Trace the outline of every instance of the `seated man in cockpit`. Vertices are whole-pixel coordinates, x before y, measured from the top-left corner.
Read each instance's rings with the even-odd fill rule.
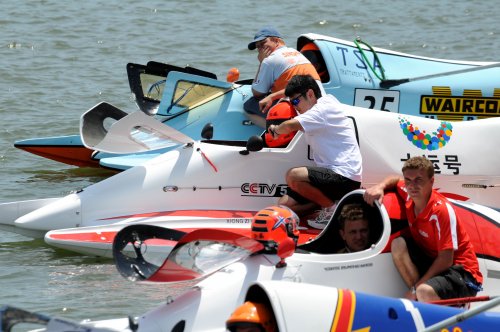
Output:
[[[367,218],[367,214],[362,204],[346,204],[342,209],[339,219],[339,232],[341,237],[344,241],[345,245],[338,253],[347,253],[360,251],[370,248],[370,233],[369,222]]]

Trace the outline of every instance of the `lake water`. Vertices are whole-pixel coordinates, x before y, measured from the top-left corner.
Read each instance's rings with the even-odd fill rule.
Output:
[[[239,67],[242,79],[253,78],[257,66],[256,53],[247,50],[247,45],[258,28],[271,23],[280,30],[289,46],[296,46],[296,39],[300,34],[312,32],[350,40],[360,36],[371,45],[424,56],[464,60],[498,61],[500,7],[490,1],[471,0],[411,1],[394,1],[388,2],[361,0],[341,1],[298,1],[274,2],[258,0],[224,1],[181,0],[177,1],[88,0],[84,1],[42,0],[4,0],[0,5],[0,101],[0,202],[61,196],[100,180],[109,175],[106,171],[68,166],[28,154],[13,147],[15,141],[27,138],[77,134],[81,114],[103,100],[127,111],[136,110],[128,85],[125,67],[128,62],[143,63],[153,60],[181,66],[189,65],[213,72],[223,79],[229,67]],[[133,285],[120,277],[111,261],[78,255],[49,247],[42,242],[0,231],[0,305],[9,304],[29,310],[78,320],[87,318],[96,319],[141,314],[159,303],[176,291],[164,285]]]

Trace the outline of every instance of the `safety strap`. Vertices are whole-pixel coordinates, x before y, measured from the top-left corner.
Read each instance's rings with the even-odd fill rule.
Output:
[[[353,41],[360,52],[364,60],[372,72],[380,81],[384,81],[386,80],[385,71],[380,60],[379,59],[377,54],[375,50],[367,43],[363,41],[362,41],[360,37],[358,37]],[[378,62],[380,69],[380,76],[376,71],[374,67],[370,62],[366,56],[364,51],[361,47],[360,44],[362,44],[369,48],[370,50],[373,54],[376,62]]]

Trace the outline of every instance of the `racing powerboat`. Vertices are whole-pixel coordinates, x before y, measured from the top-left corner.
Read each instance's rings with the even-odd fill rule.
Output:
[[[314,239],[296,247],[291,238],[281,241],[274,252],[267,250],[263,243],[238,233],[211,229],[198,229],[181,236],[171,251],[158,251],[154,247],[171,241],[171,232],[167,229],[151,225],[129,225],[118,233],[112,246],[116,266],[121,275],[131,281],[173,284],[179,289],[184,288],[184,292],[136,318],[117,318],[73,324],[92,331],[223,331],[227,320],[236,308],[247,300],[268,305],[276,320],[280,331],[292,331],[304,329],[346,331],[378,327],[417,331],[448,321],[448,326],[475,328],[487,330],[499,322],[498,294],[500,290],[500,253],[498,249],[500,218],[500,212],[476,204],[450,200],[469,235],[475,249],[481,271],[484,277],[483,290],[473,297],[439,301],[439,305],[414,302],[399,298],[408,290],[392,262],[390,251],[392,240],[408,228],[403,201],[394,193],[384,195],[383,204],[367,205],[363,199],[364,190],[356,190],[343,197],[339,202],[332,218],[324,230]],[[346,253],[339,251],[345,246],[339,234],[339,216],[343,205],[353,203],[364,204],[370,225],[370,247],[364,251]],[[490,311],[463,322],[464,316],[485,306],[481,301],[494,300],[489,307]],[[465,305],[470,311],[442,306],[445,304]],[[51,318],[28,316],[50,324]],[[12,311],[9,317],[14,317],[15,309],[5,308]],[[46,331],[60,331],[49,327]],[[462,318],[449,321],[456,316]]]
[[[498,117],[500,113],[500,63],[446,60],[417,56],[373,47],[359,39],[352,42],[316,34],[305,34],[298,37],[297,47],[321,68],[323,85],[326,92],[335,95],[342,103],[373,109],[450,121]],[[164,123],[196,139],[203,124],[213,122],[217,130],[217,140],[244,140],[261,130],[247,119],[243,111],[243,103],[251,97],[251,80],[237,81],[233,84],[218,80],[213,74],[189,67],[183,68],[151,61],[145,66],[137,64],[128,64],[129,83],[139,106],[144,113],[154,116]],[[95,150],[87,144],[81,134],[70,136],[32,139],[16,142],[15,147],[55,160],[77,166],[100,166],[117,170],[123,170],[140,164],[169,149],[167,148],[135,154],[116,154]],[[127,114],[113,106],[104,102],[89,110],[98,115],[80,125],[100,135],[107,132],[109,125],[102,125],[103,119],[118,121]]]
[[[500,304],[500,298],[494,298],[474,309],[468,310],[443,305],[415,302],[404,299],[372,295],[347,289],[284,281],[264,281],[251,284],[245,295],[244,304],[234,310],[236,314],[232,314],[226,319],[231,326],[248,326],[267,323],[265,331],[285,331],[289,332],[316,331],[337,331],[341,332],[356,331],[418,331],[434,332],[446,330],[451,331],[494,331],[500,325],[500,314],[496,312],[487,312],[487,310]],[[143,331],[148,330],[130,321],[128,325],[126,320],[91,322],[77,322],[27,311],[13,307],[6,306],[0,309],[0,320],[5,323],[5,328],[0,328],[0,332],[10,332],[11,328],[23,323],[39,324],[44,327],[43,331],[49,332],[78,331],[96,332],[127,331]],[[188,331],[186,321],[180,320],[172,331]],[[245,306],[258,309],[257,315],[244,310]],[[223,325],[216,330],[224,331]]]
[[[164,228],[150,225],[131,225],[124,228],[117,234],[113,246],[114,263],[121,275],[131,281],[142,282],[175,283],[176,287],[185,287],[184,292],[135,319],[120,318],[86,323],[86,326],[118,331],[222,331],[233,310],[245,301],[270,302],[280,330],[295,330],[295,327],[316,326],[315,330],[330,330],[335,325],[339,331],[378,326],[399,326],[404,330],[418,330],[464,311],[428,304],[424,304],[398,299],[408,290],[394,266],[390,252],[391,241],[407,229],[408,225],[404,211],[404,202],[394,193],[386,193],[382,204],[368,205],[363,200],[364,190],[355,190],[340,200],[332,218],[324,230],[314,239],[296,247],[291,237],[279,242],[275,251],[268,251],[262,242],[241,234],[213,229],[198,229],[182,236],[169,253],[149,249],[172,240]],[[483,290],[473,298],[453,299],[449,304],[466,304],[474,310],[482,305],[477,300],[494,299],[500,290],[500,253],[498,249],[500,212],[476,204],[451,200],[453,205],[472,241],[484,279]],[[339,234],[339,215],[344,204],[363,203],[369,219],[371,247],[363,251],[343,253],[344,244]],[[485,327],[498,323],[498,307],[493,307],[494,314],[487,313],[477,317],[479,326]],[[318,316],[303,316],[312,309]],[[292,318],[300,316],[301,323]]]
[[[297,133],[286,147],[274,148],[265,147],[262,137],[254,136],[247,141],[225,141],[209,139],[197,141],[167,126],[156,127],[144,122],[142,126],[149,129],[156,139],[163,138],[167,144],[173,140],[179,142],[179,146],[141,165],[125,171],[57,200],[25,201],[0,204],[0,225],[2,229],[40,238],[48,231],[75,228],[85,231],[83,227],[146,222],[153,217],[165,217],[174,213],[178,216],[209,218],[216,217],[217,211],[228,211],[234,215],[249,216],[267,206],[275,204],[278,197],[282,196],[285,190],[284,175],[288,169],[297,165],[313,165],[311,152],[301,132]],[[499,171],[496,165],[500,164],[500,156],[492,146],[500,139],[500,119],[495,118],[473,121],[451,122],[396,114],[388,112],[374,112],[367,109],[346,105],[346,112],[356,131],[363,159],[363,186],[368,187],[379,182],[388,175],[400,174],[402,163],[410,157],[416,155],[425,155],[434,163],[436,174],[435,186],[448,197],[496,208],[500,207]],[[120,140],[106,135],[99,145],[111,149],[117,140],[121,145],[126,136],[120,136],[120,129],[117,134]],[[144,131],[135,122],[134,127]],[[148,117],[142,120],[156,121]]]
[[[155,226],[154,233],[160,232],[169,237],[170,241],[152,242],[148,243],[148,250],[168,253],[182,236],[197,229],[211,229],[228,231],[249,237],[251,232],[250,225],[254,214],[244,211],[203,211],[194,211],[178,211],[163,215],[148,218],[143,221],[135,221],[128,223],[116,223],[108,225],[61,229],[47,232],[44,237],[45,242],[52,246],[85,255],[113,258],[112,246],[118,232],[126,226],[135,225],[141,229],[150,225]],[[300,225],[299,243],[306,243],[318,235],[320,230],[309,226],[304,218]]]
[[[99,164],[102,159],[123,158],[123,153],[94,150],[91,146],[109,131],[112,126],[130,114],[137,116],[137,113],[154,118],[159,124],[164,123],[196,139],[200,139],[201,128],[210,121],[218,129],[216,139],[245,140],[252,135],[260,134],[263,130],[247,119],[242,108],[234,105],[246,93],[241,91],[241,85],[218,80],[214,74],[207,73],[190,67],[182,68],[150,61],[146,66],[128,63],[127,68],[130,86],[140,110],[128,113],[106,102],[97,104],[82,115],[79,135],[29,139],[15,142],[16,147],[43,157],[68,164],[83,167],[103,167],[119,170],[131,167],[175,147],[175,143],[162,147],[161,151],[155,151],[154,142],[150,143],[148,151],[127,157],[125,166],[121,166],[119,161],[114,167],[112,162]],[[139,132],[131,132],[131,136],[142,134]]]
[[[468,310],[436,304],[431,304],[368,294],[351,290],[303,283],[294,283],[287,281],[264,281],[252,283],[245,294],[245,303],[236,309],[227,320],[230,326],[238,326],[265,325],[265,331],[285,331],[289,332],[316,331],[337,331],[341,332],[356,331],[418,331],[434,332],[446,330],[457,331],[493,331],[500,325],[500,313],[486,311],[500,304],[500,298],[494,298],[474,309]],[[5,323],[0,332],[10,332],[12,328],[25,323],[38,324],[44,327],[43,331],[48,332],[80,331],[95,332],[128,331],[145,331],[146,329],[130,320],[128,324],[124,319],[112,321],[90,322],[77,322],[27,311],[9,306],[4,306],[0,311],[0,320]],[[172,331],[186,331],[186,321],[180,320]],[[258,308],[257,315],[245,310],[246,305],[249,309]],[[216,330],[224,331],[223,325]]]
[[[483,299],[490,301],[470,311],[448,306],[409,301],[405,299],[377,296],[351,290],[303,283],[299,284],[285,281],[263,281],[252,284],[246,293],[244,301],[262,305],[269,315],[276,323],[277,331],[336,331],[340,332],[355,331],[440,331],[447,327],[450,331],[467,330],[472,331],[476,330],[481,331],[494,330],[500,323],[500,313],[494,312],[483,312],[500,304],[500,299]],[[247,321],[231,314],[230,322],[240,319],[243,326]],[[241,311],[242,315],[247,312]]]
[[[287,307],[292,315],[305,310],[300,289],[316,289],[309,284],[348,289],[378,296],[397,298],[406,292],[407,288],[393,264],[390,249],[391,240],[400,235],[408,225],[404,213],[404,202],[394,193],[385,194],[383,205],[369,206],[363,201],[363,190],[357,190],[345,196],[340,202],[329,224],[316,238],[295,248],[292,241],[279,243],[276,253],[268,253],[261,242],[229,232],[206,230],[196,230],[182,237],[166,258],[147,250],[148,240],[161,238],[152,232],[142,232],[135,226],[128,226],[118,234],[113,248],[116,267],[124,278],[134,281],[165,282],[169,283],[190,282],[195,284],[181,295],[140,316],[136,322],[139,331],[171,331],[182,325],[184,331],[220,330],[235,307],[249,299],[244,293],[253,282],[282,281],[295,283],[276,287],[287,287],[290,295],[282,299],[296,308]],[[477,295],[492,298],[500,292],[500,281],[497,277],[500,266],[500,252],[497,244],[500,239],[499,227],[500,215],[497,211],[473,204],[453,201],[454,208],[460,216],[474,246],[484,280],[483,291]],[[365,204],[368,214],[372,246],[364,251],[347,253],[339,253],[344,244],[339,235],[339,216],[342,205],[352,203]],[[332,314],[345,310],[349,305],[343,307],[310,305],[315,309],[330,316],[321,323],[331,327],[334,323]],[[377,320],[362,308],[367,308],[356,300],[357,326]],[[394,310],[401,307],[410,312],[423,310],[419,305],[409,301],[391,299]],[[335,300],[338,296],[327,297],[323,295],[338,292],[332,289],[320,296],[314,291],[309,298],[321,302],[320,298]],[[439,315],[424,322],[409,320],[407,324],[416,324],[417,329],[432,324]],[[353,322],[353,317],[344,312],[342,323]],[[352,293],[337,294],[348,301],[353,301]],[[126,252],[124,248],[135,243],[136,247],[135,253]],[[450,315],[449,309],[443,309],[442,314]],[[391,318],[390,311],[380,317]],[[299,284],[299,291],[295,292],[294,284]],[[478,303],[474,302],[469,304],[473,309]],[[354,309],[354,303],[350,302],[350,309]],[[436,314],[441,310],[434,307]],[[500,311],[500,307],[492,310]],[[268,293],[273,299],[278,299]]]

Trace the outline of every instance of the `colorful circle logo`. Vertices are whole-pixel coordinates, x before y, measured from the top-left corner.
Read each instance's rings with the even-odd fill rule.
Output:
[[[453,127],[450,122],[442,121],[440,125],[432,135],[425,132],[425,130],[420,130],[419,127],[415,126],[411,123],[407,119],[400,117],[399,122],[403,133],[412,144],[419,148],[423,150],[427,150],[431,151],[439,149],[443,147],[447,144],[451,137],[453,132]]]

